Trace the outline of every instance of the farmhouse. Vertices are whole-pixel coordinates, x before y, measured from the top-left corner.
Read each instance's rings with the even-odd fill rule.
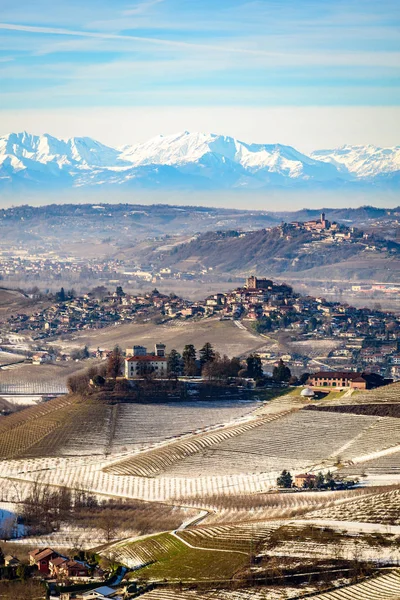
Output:
[[[338,371],[328,372],[320,371],[311,375],[309,379],[310,385],[314,388],[343,389],[343,388],[364,390],[367,389],[367,380],[363,377],[361,373],[356,372]]]
[[[142,346],[135,346],[131,349],[126,349],[125,368],[125,375],[126,379],[133,379],[143,377],[144,375],[152,373],[158,377],[165,377],[167,373],[167,358],[165,354],[165,345],[160,343],[155,345],[154,353],[148,353],[146,348]]]
[[[312,474],[308,473],[304,473],[306,474],[301,474],[295,475],[294,480],[294,486],[300,488],[302,488],[308,485],[312,482],[313,484],[316,480],[316,476]]]

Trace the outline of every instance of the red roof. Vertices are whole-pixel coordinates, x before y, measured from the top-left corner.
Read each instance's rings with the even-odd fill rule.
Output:
[[[138,362],[145,362],[156,361],[158,362],[163,361],[161,362],[167,361],[167,357],[161,357],[153,355],[146,355],[142,356],[137,356],[127,357],[125,360],[129,362],[133,361]]]
[[[310,374],[310,378],[317,378],[340,379],[345,379],[354,380],[360,378],[361,376],[360,372],[344,371],[321,371]]]
[[[58,553],[53,550],[50,548],[46,548],[42,550],[38,549],[37,549],[29,553],[35,560],[41,560],[51,556],[54,555],[58,556]]]

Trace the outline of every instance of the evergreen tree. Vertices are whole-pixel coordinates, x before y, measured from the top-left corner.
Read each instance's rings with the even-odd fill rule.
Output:
[[[290,370],[280,358],[278,365],[274,367],[273,372],[273,379],[278,382],[288,382],[291,376],[291,372]]]
[[[184,374],[190,376],[197,375],[196,356],[196,350],[193,344],[189,344],[185,346],[182,355],[184,366]]]
[[[169,375],[177,376],[180,374],[181,368],[181,355],[174,349],[172,349],[168,356],[167,363],[167,371]]]
[[[215,360],[215,353],[211,343],[207,342],[206,342],[199,352],[201,368],[206,364]]]
[[[66,298],[66,296],[65,291],[63,287],[61,287],[60,291],[57,295],[57,300],[60,302],[65,302]]]
[[[319,489],[323,488],[325,483],[325,478],[323,474],[324,473],[319,472],[316,477],[315,486]]]
[[[290,472],[286,470],[283,470],[280,475],[277,479],[277,486],[281,488],[291,488],[293,484],[293,480]]]
[[[263,373],[261,359],[258,354],[252,354],[246,359],[247,365],[247,373],[248,377],[255,379],[259,379],[263,377]]]

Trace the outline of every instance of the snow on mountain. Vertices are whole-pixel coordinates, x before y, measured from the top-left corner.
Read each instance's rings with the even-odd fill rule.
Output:
[[[310,155],[317,160],[332,164],[342,172],[347,172],[352,174],[358,178],[368,178],[375,177],[384,173],[392,173],[396,171],[400,171],[400,146],[396,146],[391,148],[381,148],[373,145],[361,146],[353,146],[347,145],[340,148],[331,150],[317,150]]]
[[[269,187],[291,187],[315,185],[325,188],[374,181],[381,185],[400,185],[396,172],[400,170],[400,148],[377,148],[373,146],[347,146],[334,150],[315,151],[310,157],[291,147],[279,144],[248,144],[228,136],[185,132],[173,135],[156,137],[145,143],[127,146],[118,149],[110,147],[88,137],[78,137],[62,140],[47,134],[38,136],[27,133],[13,133],[0,137],[0,185],[79,187],[104,185],[154,189],[172,188],[183,189],[265,189]]]
[[[165,137],[161,135],[154,138],[143,144],[123,148],[120,158],[137,166],[152,164],[160,164],[176,166],[199,163],[207,156],[211,155],[225,159],[225,163],[234,163],[254,173],[265,169],[269,172],[276,173],[292,178],[313,178],[313,168],[324,178],[325,173],[327,178],[337,176],[336,169],[328,168],[319,161],[302,154],[291,147],[278,144],[271,145],[259,144],[247,144],[228,136],[221,136],[213,134],[185,132]]]
[[[3,161],[5,156],[14,156],[24,163],[24,159],[42,164],[55,163],[62,169],[66,166],[78,165],[86,167],[95,166],[112,166],[118,164],[119,151],[106,146],[88,137],[76,138],[61,140],[47,134],[38,136],[24,132],[10,134],[0,138],[0,156]]]

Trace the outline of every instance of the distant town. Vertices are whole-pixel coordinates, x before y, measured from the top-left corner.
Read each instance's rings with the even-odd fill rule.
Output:
[[[94,348],[72,351],[57,350],[56,341],[83,331],[100,329],[130,323],[150,323],[154,325],[208,319],[232,320],[237,327],[246,329],[273,344],[273,350],[260,351],[264,372],[270,375],[278,360],[283,360],[294,374],[326,370],[373,372],[387,378],[400,379],[400,351],[398,341],[400,326],[400,317],[392,313],[372,308],[357,308],[345,303],[331,302],[322,297],[300,296],[291,286],[251,275],[245,285],[229,292],[212,294],[201,301],[189,301],[174,294],[166,295],[155,289],[141,295],[127,294],[120,285],[112,293],[100,285],[81,297],[63,288],[41,310],[28,313],[19,312],[6,319],[1,325],[1,349],[6,352],[14,349],[15,340],[22,336],[31,340],[31,351],[25,356],[35,364],[82,359],[91,357],[105,358],[112,348]],[[316,341],[330,343],[323,360],[309,352],[309,347]]]

